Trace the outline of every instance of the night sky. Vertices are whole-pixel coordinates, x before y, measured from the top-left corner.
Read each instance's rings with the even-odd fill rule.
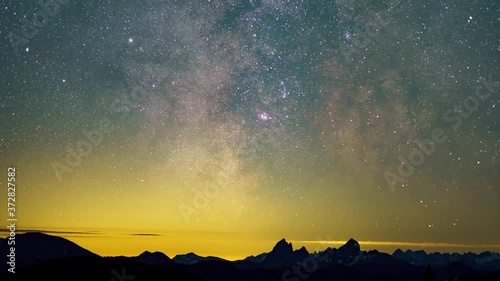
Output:
[[[17,168],[17,223],[19,229],[53,231],[101,255],[135,255],[145,250],[160,250],[171,256],[192,251],[202,255],[215,255],[231,259],[267,251],[282,237],[313,250],[329,241],[336,246],[352,237],[360,241],[362,249],[375,248],[391,252],[398,247],[457,252],[500,250],[500,98],[499,93],[500,1],[475,1],[249,0],[161,1],[60,1],[43,6],[37,1],[3,1],[0,7],[0,107],[1,202],[6,202],[7,167]]]

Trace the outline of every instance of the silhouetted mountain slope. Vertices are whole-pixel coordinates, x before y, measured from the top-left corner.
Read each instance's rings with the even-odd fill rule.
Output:
[[[64,238],[59,237],[36,232],[15,235],[15,241],[16,269],[27,265],[49,260],[68,257],[81,256],[94,256],[97,255]],[[2,272],[7,271],[7,260],[6,256],[10,247],[7,242],[7,239],[0,239],[0,253],[2,253]]]
[[[209,281],[222,280],[254,280],[256,279],[246,279],[250,277],[253,278],[256,271],[256,269],[251,270],[247,271],[241,269],[236,266],[231,262],[227,261],[213,260],[208,261],[202,261],[198,263],[191,265],[186,265],[184,264],[178,265],[178,268],[186,272],[188,272],[198,277],[203,278]],[[246,274],[246,272],[250,272],[250,275]]]
[[[217,257],[210,256],[206,257],[202,257],[197,255],[196,254],[191,252],[186,254],[176,255],[173,259],[174,262],[178,264],[192,265],[202,261],[211,261],[215,260],[220,261],[225,261],[224,259]]]
[[[344,245],[339,248],[339,252],[343,255],[348,256],[355,256],[359,254],[361,250],[360,251],[360,246],[358,242],[355,240],[351,238]]]
[[[168,256],[161,252],[154,252],[152,253],[148,251],[144,252],[138,256],[133,258],[135,260],[146,264],[153,265],[166,265],[170,263],[172,263],[172,261]]]
[[[479,276],[475,276],[458,278],[457,281],[496,281],[500,280],[500,272],[495,272],[491,273],[486,273],[485,275]],[[447,279],[450,281],[454,281],[454,279],[450,278]]]
[[[424,281],[424,273],[426,269],[426,262],[431,262],[436,281],[453,280],[455,276],[461,280],[500,280],[500,270],[487,272],[477,267],[497,268],[499,263],[498,254],[487,252],[478,255],[470,253],[461,255],[457,254],[436,253],[428,254],[423,251],[406,251],[396,250],[393,255],[379,252],[375,250],[362,251],[358,242],[352,238],[338,249],[332,248],[311,255],[304,247],[294,251],[291,243],[282,238],[270,252],[233,262],[216,257],[202,257],[192,253],[177,256],[172,259],[160,252],[145,252],[135,257],[100,257],[63,238],[37,233],[29,233],[16,236],[16,241],[22,241],[23,246],[16,244],[16,261],[21,260],[25,264],[32,264],[22,267],[17,263],[15,275],[7,272],[0,275],[0,280],[9,280],[14,277],[18,280],[48,279],[53,280],[113,280],[117,281],[158,280],[249,281],[310,281],[353,280],[388,281],[392,280],[411,281]],[[6,250],[6,240],[2,239],[2,251]]]
[[[294,251],[291,243],[287,243],[286,239],[282,239],[275,245],[271,252],[267,254],[261,263],[261,265],[265,268],[271,269],[280,268],[293,265],[293,264],[301,262],[309,256],[309,254],[303,246],[301,249]]]
[[[459,278],[458,279],[469,276],[480,276],[485,274],[484,272],[480,272],[472,268],[461,262],[455,262],[443,267],[434,267],[434,270],[436,279],[452,279],[455,277]]]
[[[479,254],[471,253],[460,254],[456,253],[433,253],[427,254],[424,250],[416,251],[408,250],[404,252],[398,248],[393,254],[393,257],[411,264],[424,266],[423,265],[429,264],[442,267],[457,262],[462,263],[476,270],[487,271],[500,271],[500,253],[484,252]]]
[[[171,267],[164,267],[148,265],[134,260],[133,258],[88,256],[81,256],[62,259],[58,259],[44,262],[39,264],[27,266],[18,270],[15,274],[9,273],[0,276],[0,280],[24,280],[28,281],[35,280],[68,281],[109,281],[114,279],[116,281],[137,281],[168,280],[205,281],[206,279],[196,277],[179,269]]]
[[[311,268],[303,268],[300,270],[291,271],[287,272],[283,278],[278,280],[289,281],[305,280],[310,281],[328,281],[332,280],[351,281],[359,281],[363,280],[378,281],[423,281],[422,276],[423,268],[414,267],[400,268],[385,265],[369,264],[353,266],[348,266],[340,264],[324,268],[320,268],[315,271],[311,271]]]
[[[242,260],[238,261],[235,262],[239,263],[237,262],[246,263],[259,264],[266,258],[267,254],[268,253],[264,253],[254,256],[250,256]]]
[[[339,263],[348,265],[353,263],[357,261],[360,257],[361,252],[359,243],[355,240],[351,238],[351,239],[348,240],[346,244],[342,246],[338,249],[336,259],[337,259]]]

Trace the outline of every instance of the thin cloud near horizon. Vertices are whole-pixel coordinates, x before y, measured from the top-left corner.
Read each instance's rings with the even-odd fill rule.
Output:
[[[440,247],[473,248],[500,248],[500,244],[466,244],[456,243],[434,242],[408,242],[386,241],[357,241],[360,245],[377,246],[396,246],[419,247],[423,248],[436,247]],[[289,242],[296,243],[309,244],[313,244],[344,245],[347,241],[335,241],[333,240],[329,241],[307,240],[295,240]]]
[[[400,247],[423,248],[467,248],[471,249],[475,248],[494,249],[500,249],[500,244],[471,244],[457,243],[435,242],[417,242],[395,241],[356,241],[362,246],[387,246]],[[104,233],[97,231],[58,231],[54,230],[26,229],[19,229],[16,234],[39,232],[47,234],[51,234],[69,237],[75,235],[83,235],[93,237],[102,236]],[[318,244],[323,246],[332,245],[344,245],[348,241],[338,240],[288,240],[288,242],[302,244]],[[159,237],[164,235],[156,233],[124,233],[120,235],[125,235],[143,237]],[[10,231],[7,229],[0,229],[0,233],[8,234]]]
[[[74,234],[83,235],[99,235],[103,234],[102,232],[94,231],[59,231],[53,230],[33,229],[18,229],[17,231],[16,229],[16,234],[31,233],[41,233],[48,234],[69,235],[76,235]],[[5,233],[9,234],[11,230],[5,229],[0,229],[0,233]]]
[[[18,229],[16,234],[33,233],[39,233],[59,235],[62,237],[65,236],[77,235],[100,236],[104,235],[105,233],[97,231],[59,231],[53,230],[33,229]],[[121,235],[138,236],[149,236],[153,237],[162,236],[161,234],[155,233],[125,233]],[[0,233],[10,234],[9,233],[11,232],[7,229],[0,229]]]

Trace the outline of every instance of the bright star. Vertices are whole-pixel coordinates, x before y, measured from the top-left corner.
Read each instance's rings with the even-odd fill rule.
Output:
[[[272,118],[269,113],[265,112],[260,112],[257,116],[257,118],[261,121],[267,121],[272,119]]]

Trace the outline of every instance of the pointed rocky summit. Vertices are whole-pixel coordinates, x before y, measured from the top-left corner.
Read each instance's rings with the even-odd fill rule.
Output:
[[[360,250],[360,246],[358,242],[352,238],[348,240],[347,243],[339,248],[339,252],[350,255],[355,255],[359,254]]]
[[[308,257],[309,253],[307,251],[304,247],[296,251],[293,251],[292,243],[288,243],[284,238],[275,245],[272,251],[267,254],[265,258],[262,262],[262,265],[266,268],[280,268],[284,267],[289,266],[297,262],[299,262]]]

